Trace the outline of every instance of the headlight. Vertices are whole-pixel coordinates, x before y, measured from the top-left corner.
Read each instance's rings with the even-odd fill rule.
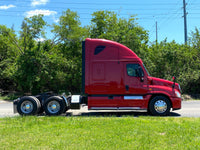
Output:
[[[175,91],[176,97],[181,98],[181,94],[177,91]]]

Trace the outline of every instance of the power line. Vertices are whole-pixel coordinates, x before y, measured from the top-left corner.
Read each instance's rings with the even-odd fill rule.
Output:
[[[160,8],[162,7],[156,8],[132,8],[128,9],[130,8],[124,8],[121,7],[117,8],[105,8],[102,10],[110,10],[108,11],[117,10],[126,10],[137,11],[152,10],[152,11],[159,10],[169,10],[166,8]],[[54,7],[48,6],[48,10],[49,8],[58,9],[69,9],[67,8],[71,9],[86,10],[97,10],[96,8],[90,7],[80,7],[82,8],[78,7]],[[20,6],[15,7],[17,8],[27,8],[27,6],[23,6],[24,5]],[[6,12],[11,10],[6,10],[0,9],[0,11],[4,11]],[[198,8],[196,9],[192,9],[195,10],[199,10]],[[39,8],[41,9],[44,7]],[[34,9],[36,9],[35,7]]]
[[[21,11],[25,9],[22,8],[32,9],[51,9],[56,11],[58,13],[54,16],[57,18],[61,15],[63,10],[67,10],[68,8],[73,11],[77,11],[80,21],[87,22],[84,20],[90,20],[94,17],[91,16],[93,10],[95,11],[93,12],[100,11],[112,11],[114,10],[118,16],[118,17],[122,17],[126,19],[131,15],[137,15],[136,18],[138,19],[137,22],[142,23],[146,26],[147,25],[142,22],[148,22],[148,26],[146,28],[150,29],[149,35],[153,33],[151,32],[156,32],[155,29],[155,25],[152,21],[154,17],[157,18],[153,21],[158,21],[158,25],[157,29],[159,32],[160,28],[165,27],[178,19],[179,24],[181,19],[182,21],[182,4],[180,0],[174,1],[172,2],[174,3],[161,3],[162,1],[158,3],[150,3],[150,1],[147,2],[149,3],[142,3],[140,2],[134,3],[134,0],[132,3],[128,3],[125,1],[123,1],[127,3],[120,2],[122,3],[114,3],[115,7],[111,7],[111,3],[113,5],[109,0],[108,2],[110,3],[91,2],[89,5],[85,5],[89,3],[87,2],[65,2],[57,1],[52,2],[52,1],[46,5],[42,5],[34,7],[29,7],[27,8],[27,6],[31,6],[31,3],[26,6],[27,2],[31,2],[31,0],[26,0],[19,2],[19,0],[18,0],[16,4],[16,7],[11,9],[5,10],[0,10],[0,14],[2,17],[5,16],[16,18],[21,17],[25,17],[25,12],[29,12],[27,11]],[[199,11],[193,11],[195,10],[199,10],[198,8],[200,4],[198,0],[184,0],[188,3],[187,6],[187,10],[191,10],[189,19],[200,19]],[[8,2],[7,0],[1,0],[0,3],[3,2]],[[15,2],[17,0],[9,0],[9,2]],[[174,28],[181,28],[179,27],[175,25]],[[131,6],[132,6],[132,8],[127,6],[127,4]],[[174,33],[170,32],[166,34],[172,34]],[[53,5],[47,5],[51,3],[53,3]],[[79,9],[78,5],[82,5]],[[95,6],[100,5],[101,8]],[[129,15],[128,12],[132,12]],[[155,34],[151,35],[155,37]],[[115,8],[118,7],[120,8]]]
[[[109,1],[109,3],[89,2],[66,2],[60,1],[52,2],[52,1],[49,3],[62,4],[74,4],[89,5],[130,5],[128,6],[133,5],[138,5],[136,6],[140,5],[144,6],[145,5],[149,5],[147,6],[152,5],[166,5],[164,6],[169,5],[176,5],[176,3],[115,3],[117,2],[111,3]],[[30,3],[33,1],[29,0],[24,0],[20,2],[30,2]],[[8,2],[7,0],[1,0],[1,2]],[[16,2],[16,0],[15,0],[9,0],[9,2],[13,2],[11,1]]]
[[[19,14],[21,15],[8,14],[10,15],[6,14],[1,14],[1,16],[16,17],[16,18],[19,17],[25,17],[25,15],[23,15]],[[153,16],[149,16],[151,17],[137,17],[138,20],[152,20],[153,18]],[[171,17],[170,19],[172,20],[177,19],[181,19],[181,17]],[[81,19],[90,19],[93,17],[78,17]],[[200,16],[196,17],[191,17],[188,19],[200,19]],[[162,22],[161,26],[167,21],[166,19],[165,22]],[[162,16],[160,17],[156,17],[159,18],[164,18]],[[125,15],[128,16],[130,15]]]
[[[64,5],[62,4],[73,5],[102,5],[106,6],[111,5],[111,6],[116,5],[114,6],[119,5],[119,6],[123,5],[126,6],[124,5],[133,6],[173,6],[177,4],[175,3],[114,3],[116,2],[112,3],[105,3],[89,2],[65,2],[61,1],[51,2],[53,1],[49,2],[52,4],[60,4]],[[31,3],[33,1],[29,0],[25,0],[21,1],[21,2],[25,3],[23,2],[27,2]],[[1,0],[0,2],[8,2],[7,0]],[[11,1],[16,2],[16,0],[15,0],[9,0],[9,2],[13,2]],[[198,4],[194,4],[196,5],[200,5],[200,3],[196,3]],[[49,3],[44,4],[46,5],[49,4]],[[191,5],[193,5],[192,3]],[[19,1],[18,2],[19,4]]]
[[[127,14],[120,14],[119,12],[119,15],[128,15],[126,16],[135,15],[139,15],[154,16],[161,16],[173,14],[177,14],[177,13],[154,13],[156,14],[152,13],[153,14],[149,13],[144,13],[136,14],[138,13],[129,14],[125,13]],[[24,12],[26,11],[19,11],[21,10],[17,11],[18,10],[14,11],[10,10],[11,11],[7,11],[7,13],[14,13],[18,12],[21,13],[25,13],[29,11]],[[82,13],[77,13],[82,15],[85,14],[92,14],[88,12],[80,12]],[[190,13],[193,14],[200,14],[200,13]],[[62,14],[62,12],[57,12],[60,14]],[[0,10],[0,12],[3,12],[3,10]],[[179,13],[178,14],[182,14],[183,13]]]
[[[172,21],[176,19],[176,20],[179,19],[183,19],[180,17],[175,17],[173,16],[177,16],[178,12],[182,9],[179,7],[180,6],[180,2],[179,0],[176,4],[176,6],[178,6],[178,9],[175,9],[174,12],[171,8],[169,11],[169,12],[173,12],[173,14],[171,14],[166,17],[162,17],[162,18],[159,23],[158,29],[156,30],[160,30],[160,29],[163,25],[166,26],[166,24],[169,24],[171,20]],[[154,33],[156,33],[156,31],[153,31],[152,35],[150,37],[151,39],[153,35],[154,37]],[[155,19],[156,22],[159,17],[157,16],[153,16],[157,19]],[[154,30],[155,26],[154,24],[151,29],[152,30]],[[172,34],[170,31],[169,34],[171,33]]]

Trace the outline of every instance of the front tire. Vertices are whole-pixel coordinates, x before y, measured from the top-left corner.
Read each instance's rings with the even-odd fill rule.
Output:
[[[41,107],[40,101],[35,97],[31,96],[25,96],[23,97],[22,97],[17,105],[17,110],[20,115],[35,115],[40,111]]]
[[[169,99],[163,96],[157,96],[155,97],[150,101],[149,106],[149,111],[152,115],[157,116],[164,116],[169,115],[171,106],[170,103]]]
[[[66,108],[66,105],[64,101],[61,97],[57,96],[53,96],[49,98],[45,101],[44,106],[44,108],[46,115],[53,116],[59,115],[65,112]]]

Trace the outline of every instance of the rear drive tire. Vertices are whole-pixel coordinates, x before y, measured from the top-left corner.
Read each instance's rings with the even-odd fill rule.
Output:
[[[17,110],[20,115],[35,115],[40,111],[41,107],[40,101],[35,97],[31,96],[25,96],[23,97],[22,97],[17,105]]]
[[[169,99],[163,96],[158,96],[154,97],[150,102],[149,105],[149,109],[148,109],[151,114],[155,116],[164,116],[169,115],[171,106],[170,103]]]
[[[65,102],[61,97],[57,96],[53,96],[49,98],[45,101],[44,106],[44,108],[46,115],[53,116],[59,115],[65,112],[66,108],[66,106]]]

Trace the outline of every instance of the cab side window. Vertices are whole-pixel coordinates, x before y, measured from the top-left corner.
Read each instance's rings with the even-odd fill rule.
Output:
[[[138,64],[128,64],[126,65],[127,71],[128,76],[135,77],[143,77],[144,75],[144,73],[140,65]]]

